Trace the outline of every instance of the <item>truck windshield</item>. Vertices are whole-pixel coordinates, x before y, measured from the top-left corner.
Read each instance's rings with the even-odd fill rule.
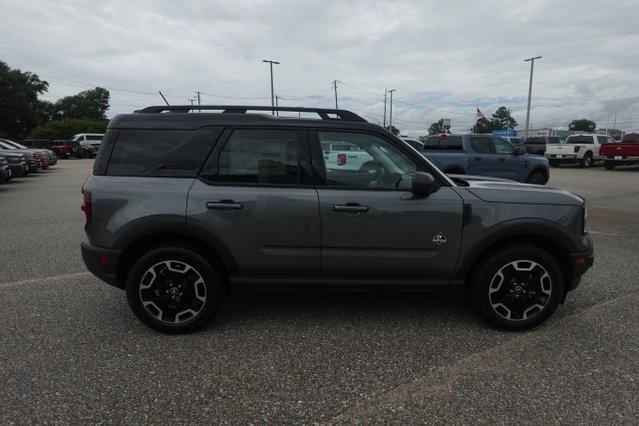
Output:
[[[566,140],[565,144],[593,144],[593,138],[590,136],[569,136]]]

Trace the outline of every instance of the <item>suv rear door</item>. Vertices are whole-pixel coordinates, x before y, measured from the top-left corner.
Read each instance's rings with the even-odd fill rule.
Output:
[[[231,283],[238,285],[271,285],[305,284],[318,288],[320,268],[320,226],[317,193],[312,183],[306,130],[291,128],[268,128],[258,129],[254,128],[229,128],[224,132],[189,192],[187,212],[187,231],[206,237],[222,254],[226,253],[236,264],[236,270],[229,271]]]
[[[416,199],[410,191],[412,175],[423,167],[408,154],[409,149],[402,144],[395,144],[381,135],[339,130],[317,130],[311,139],[311,150],[319,197],[321,221],[321,254],[322,284],[336,286],[351,285],[373,286],[377,284],[391,285],[446,286],[457,259],[461,238],[463,201],[451,187],[444,186],[428,197]],[[342,170],[324,162],[321,146],[329,143],[347,143],[356,145],[371,156],[373,163],[361,170]]]

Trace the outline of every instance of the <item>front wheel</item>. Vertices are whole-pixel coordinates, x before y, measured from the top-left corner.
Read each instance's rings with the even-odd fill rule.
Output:
[[[547,175],[539,171],[534,171],[529,175],[527,180],[526,182],[531,184],[544,185],[548,180]]]
[[[479,269],[472,284],[471,295],[474,302],[484,320],[498,328],[513,330],[523,330],[532,328],[544,322],[556,309],[560,302],[564,289],[561,270],[554,258],[545,251],[533,245],[519,245],[500,249],[489,256]]]
[[[126,285],[127,297],[130,307],[139,320],[149,327],[162,332],[174,334],[191,332],[207,324],[216,312],[222,299],[224,286],[221,272],[216,270],[197,251],[185,246],[164,246],[150,250],[135,262],[128,273]]]

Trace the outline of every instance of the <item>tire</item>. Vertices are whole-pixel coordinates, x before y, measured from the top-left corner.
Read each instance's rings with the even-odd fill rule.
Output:
[[[155,248],[144,254],[132,265],[127,276],[126,285],[127,298],[132,311],[141,322],[151,328],[164,333],[177,334],[191,332],[207,324],[217,312],[224,294],[225,278],[223,272],[212,265],[194,249],[188,246],[174,245]],[[163,279],[158,280],[157,275],[162,275]]]
[[[605,169],[609,170],[613,170],[617,165],[617,163],[613,161],[606,161],[608,160],[604,161],[604,165]]]
[[[544,185],[546,184],[548,180],[547,175],[540,171],[533,171],[528,177],[526,181],[526,183],[539,185]]]
[[[588,152],[588,153],[585,154],[583,158],[580,162],[580,165],[585,168],[589,168],[593,166],[593,158],[592,154]]]
[[[549,160],[549,165],[552,167],[560,167],[560,162],[556,160]]]
[[[550,254],[534,245],[523,244],[510,247],[505,246],[495,251],[486,258],[478,269],[470,288],[472,301],[485,321],[496,328],[516,331],[529,329],[539,325],[551,316],[561,301],[564,291],[563,274],[558,264]]]

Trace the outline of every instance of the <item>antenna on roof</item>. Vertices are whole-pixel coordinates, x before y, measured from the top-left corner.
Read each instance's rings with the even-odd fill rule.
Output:
[[[164,95],[163,95],[161,91],[158,91],[160,95],[168,107],[169,106],[170,106],[169,102],[167,100]]]

